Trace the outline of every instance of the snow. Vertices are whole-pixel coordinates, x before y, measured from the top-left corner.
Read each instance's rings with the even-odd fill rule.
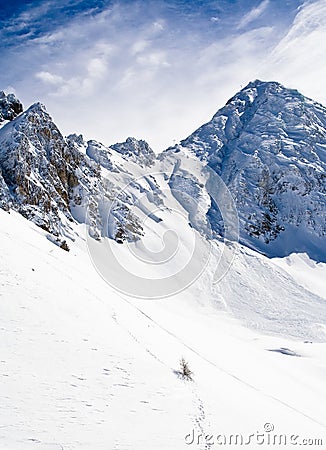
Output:
[[[295,281],[306,289],[315,294],[324,297],[326,292],[326,264],[319,262],[319,263],[309,258],[308,254],[296,254],[294,253],[284,258],[274,258],[273,262],[286,271],[293,277]]]
[[[188,445],[193,433],[217,434],[242,433],[246,436],[263,430],[265,423],[274,424],[274,433],[298,434],[302,438],[321,438],[325,441],[326,394],[324,381],[326,371],[325,300],[305,290],[285,271],[274,262],[255,252],[239,245],[237,256],[227,276],[215,286],[210,285],[219,246],[218,242],[205,272],[191,287],[170,298],[152,301],[134,299],[117,293],[97,274],[88,257],[85,240],[77,237],[69,252],[65,252],[45,238],[47,233],[14,212],[8,214],[0,209],[0,236],[2,247],[0,258],[0,378],[0,450],[90,450],[137,450],[152,449],[213,448],[204,443]],[[187,360],[194,375],[194,382],[182,380],[175,374],[182,356]],[[249,448],[268,448],[255,442]],[[278,317],[268,317],[271,311],[279,311]],[[291,268],[299,262],[294,255]]]

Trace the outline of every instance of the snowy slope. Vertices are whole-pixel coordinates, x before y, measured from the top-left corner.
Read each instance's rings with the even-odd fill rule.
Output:
[[[326,264],[320,262],[318,263],[310,259],[307,254],[291,254],[290,256],[283,258],[274,258],[273,262],[286,271],[295,279],[298,284],[302,285],[305,289],[310,291],[313,293],[322,297],[325,296],[326,288]]]
[[[324,343],[305,343],[305,338],[325,342],[325,301],[302,290],[287,273],[275,267],[266,257],[240,247],[234,265],[225,279],[225,284],[219,284],[214,297],[208,295],[209,270],[189,289],[178,295],[165,300],[141,301],[118,295],[98,275],[91,264],[83,240],[77,239],[68,254],[43,237],[45,232],[15,213],[0,212],[0,236],[2,247],[0,268],[1,320],[0,448],[4,450],[59,449],[162,449],[188,448],[192,433],[252,434],[264,429],[264,423],[273,423],[275,433],[297,434],[301,438],[326,438],[326,395],[324,387],[326,347]],[[181,355],[187,359],[194,374],[194,382],[181,380],[175,373]],[[241,311],[255,329],[263,329],[269,334],[260,334],[243,326],[236,318]],[[242,297],[229,295],[232,288],[242,290]],[[271,299],[265,297],[267,284],[275,294]],[[208,447],[201,441],[195,448],[203,449]],[[266,448],[255,442],[249,448]]]

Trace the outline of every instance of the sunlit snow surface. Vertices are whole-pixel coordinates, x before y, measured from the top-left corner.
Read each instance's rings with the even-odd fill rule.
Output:
[[[325,280],[325,264],[316,266],[297,256],[290,257],[291,275],[263,256],[240,246],[233,264],[226,277],[213,288],[209,283],[212,269],[210,265],[196,283],[177,296],[155,301],[136,300],[120,296],[100,278],[90,262],[85,243],[81,238],[70,244],[71,252],[65,252],[46,239],[43,231],[13,212],[9,214],[0,209],[0,236],[2,247],[0,258],[0,446],[1,450],[127,450],[200,448],[220,448],[212,446],[190,444],[190,436],[203,434],[241,434],[245,437],[263,431],[265,423],[274,425],[273,434],[299,435],[298,442],[305,438],[319,438],[326,442],[326,396],[325,385],[326,363],[326,301],[310,291],[310,283],[318,271],[318,280]],[[193,382],[181,379],[175,374],[183,355],[194,373]],[[310,265],[304,290],[295,272],[297,265]],[[249,448],[271,448],[253,441]],[[278,261],[277,265],[287,265],[286,261]]]

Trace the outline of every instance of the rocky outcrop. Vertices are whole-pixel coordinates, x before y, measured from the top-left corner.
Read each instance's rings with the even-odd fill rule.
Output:
[[[39,226],[53,235],[73,237],[74,231],[72,224],[87,223],[94,238],[99,239],[103,234],[120,241],[137,239],[142,231],[136,219],[130,212],[127,204],[121,199],[115,202],[110,219],[109,230],[103,228],[108,226],[102,216],[103,204],[108,204],[114,200],[117,188],[106,177],[100,164],[86,155],[89,144],[85,143],[82,137],[74,135],[64,138],[42,104],[37,103],[11,122],[6,124],[0,131],[0,179],[1,207],[14,209]]]
[[[22,103],[18,100],[14,94],[10,94],[6,95],[3,91],[0,91],[0,124],[4,121],[11,121],[21,113],[23,112],[23,107]]]
[[[112,145],[110,148],[114,150],[123,156],[123,158],[128,159],[138,164],[143,167],[149,167],[153,165],[156,158],[155,154],[146,141],[142,140],[138,140],[132,137],[128,137],[125,142]]]

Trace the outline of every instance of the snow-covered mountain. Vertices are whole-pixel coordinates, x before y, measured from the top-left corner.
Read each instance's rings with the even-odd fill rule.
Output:
[[[84,142],[82,137],[74,135],[64,138],[43,106],[37,103],[16,118],[22,104],[13,96],[3,96],[2,110],[11,112],[3,116],[12,120],[0,129],[0,173],[1,205],[5,208],[11,207],[58,237],[59,242],[74,235],[70,222],[88,222],[92,227],[92,235],[97,238],[107,235],[122,242],[137,240],[144,233],[140,224],[142,217],[130,213],[139,195],[144,189],[156,202],[165,203],[155,173],[164,173],[169,179],[164,188],[172,191],[175,197],[188,212],[190,224],[204,235],[208,229],[216,236],[224,234],[224,222],[220,210],[213,200],[202,170],[207,165],[224,181],[234,199],[240,226],[240,242],[269,256],[285,256],[293,252],[305,252],[316,261],[325,261],[324,240],[326,232],[325,195],[326,109],[321,105],[275,82],[263,82],[256,80],[237,94],[208,122],[179,144],[164,152],[157,158],[146,142],[130,138],[124,142],[107,147],[95,141]],[[145,177],[147,181],[134,189],[136,177]],[[184,199],[185,195],[199,205],[194,214],[194,205]],[[106,224],[105,216],[110,208],[110,223]]]
[[[130,150],[146,148],[146,155],[139,156],[143,163],[150,164],[155,153],[141,141],[129,139],[124,143],[115,145],[115,149],[109,149],[94,141],[84,142],[82,136],[72,135],[64,138],[42,104],[36,103],[18,117],[7,123],[0,130],[0,205],[5,209],[14,209],[56,237],[60,245],[64,243],[64,237],[74,239],[73,222],[89,223],[93,237],[99,238],[102,232],[102,218],[100,210],[106,202],[110,203],[116,195],[117,186],[105,174],[113,172],[124,174],[123,165],[129,157],[126,148]],[[109,237],[133,241],[142,232],[136,218],[129,211],[130,198],[123,192],[112,210]],[[86,218],[86,208],[88,213]]]
[[[0,387],[0,450],[140,450],[209,449],[223,445],[234,449],[242,438],[247,448],[270,448],[270,442],[321,448],[325,443],[326,267],[323,251],[325,208],[324,188],[325,108],[275,83],[254,82],[238,94],[205,125],[182,143],[156,156],[147,143],[130,137],[123,143],[107,146],[94,140],[86,142],[81,135],[63,136],[42,104],[37,103],[25,111],[7,115],[0,129]],[[192,382],[181,375],[179,361],[184,357],[193,373]],[[241,244],[227,228],[237,231],[238,216]],[[290,254],[296,249],[310,254]],[[239,213],[231,215],[234,204]]]
[[[240,222],[240,238],[243,243],[270,256],[284,256],[294,252],[307,252],[313,259],[325,261],[326,207],[326,108],[292,89],[288,89],[275,82],[264,82],[257,80],[248,85],[228,101],[226,105],[215,114],[211,121],[201,127],[179,145],[167,150],[167,154],[193,153],[210,166],[224,181],[230,190],[236,204]],[[207,215],[213,229],[218,233],[223,233],[223,224],[217,206],[212,203]],[[184,181],[179,178],[181,185]]]

